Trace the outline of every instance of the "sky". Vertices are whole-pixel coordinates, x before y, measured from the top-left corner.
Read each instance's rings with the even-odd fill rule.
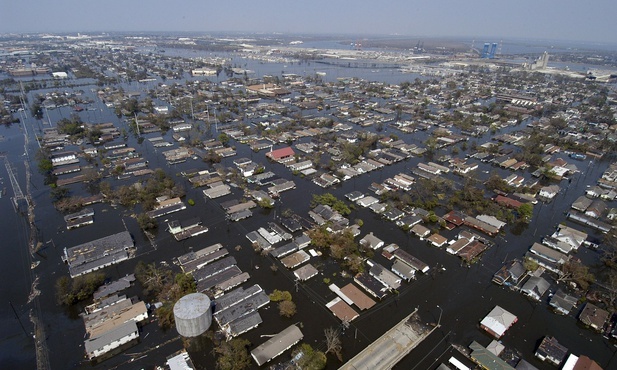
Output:
[[[97,0],[56,0],[52,1],[30,0],[0,0],[0,33],[77,32],[147,31],[232,32],[337,34],[358,35],[397,35],[426,37],[503,38],[580,41],[617,44],[617,21],[613,18],[617,11],[617,0],[593,0],[589,2],[578,0],[524,0],[510,1],[488,0],[352,0],[227,0],[223,1],[193,0]]]

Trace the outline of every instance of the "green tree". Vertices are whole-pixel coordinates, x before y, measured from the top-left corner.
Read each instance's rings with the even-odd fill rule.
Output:
[[[296,369],[309,370],[320,370],[325,368],[327,361],[327,357],[323,352],[313,349],[308,343],[303,343],[295,349],[292,353],[292,358],[300,358],[296,363]]]
[[[251,364],[251,358],[247,349],[251,343],[248,340],[239,338],[235,338],[229,341],[222,341],[215,345],[214,350],[217,355],[216,366],[218,370],[242,370],[249,367]]]
[[[157,228],[158,224],[155,219],[152,218],[145,213],[142,213],[137,216],[137,221],[141,229],[146,230],[152,230]]]
[[[261,198],[263,199],[259,200],[257,204],[261,207],[265,209],[270,209],[274,208],[274,204],[271,200],[266,198]]]
[[[523,203],[523,204],[519,206],[517,210],[519,215],[519,218],[525,222],[530,222],[532,218],[533,214],[533,205],[530,203]]]
[[[269,295],[270,300],[273,302],[287,301],[291,301],[292,299],[291,293],[288,291],[283,291],[276,289]]]
[[[73,279],[66,276],[61,277],[57,280],[55,285],[56,291],[56,299],[59,304],[69,306],[74,304],[80,301],[85,300],[91,297],[95,290],[103,284],[105,279],[105,274],[98,272],[78,276]]]
[[[230,140],[229,136],[225,133],[220,133],[218,136],[218,140],[223,144],[221,145],[227,146]]]

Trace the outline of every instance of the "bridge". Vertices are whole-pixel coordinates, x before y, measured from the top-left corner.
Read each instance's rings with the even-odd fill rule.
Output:
[[[342,366],[339,370],[361,370],[390,369],[394,366],[404,357],[408,354],[437,328],[439,325],[430,330],[424,325],[420,323],[415,315],[417,311],[417,308],[413,312],[354,357]]]

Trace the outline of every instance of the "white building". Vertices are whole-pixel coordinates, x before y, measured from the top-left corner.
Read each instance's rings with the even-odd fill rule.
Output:
[[[95,338],[86,340],[85,343],[85,347],[86,353],[89,359],[93,359],[120,347],[138,338],[139,334],[138,328],[135,322],[131,320],[107,332],[102,335]]]

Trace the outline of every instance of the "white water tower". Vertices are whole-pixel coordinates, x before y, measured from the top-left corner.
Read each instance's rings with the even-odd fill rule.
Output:
[[[211,303],[210,299],[204,294],[200,293],[192,293],[183,297],[176,302],[173,309],[176,327],[179,334],[185,337],[195,337],[200,335],[209,329],[212,320]]]

